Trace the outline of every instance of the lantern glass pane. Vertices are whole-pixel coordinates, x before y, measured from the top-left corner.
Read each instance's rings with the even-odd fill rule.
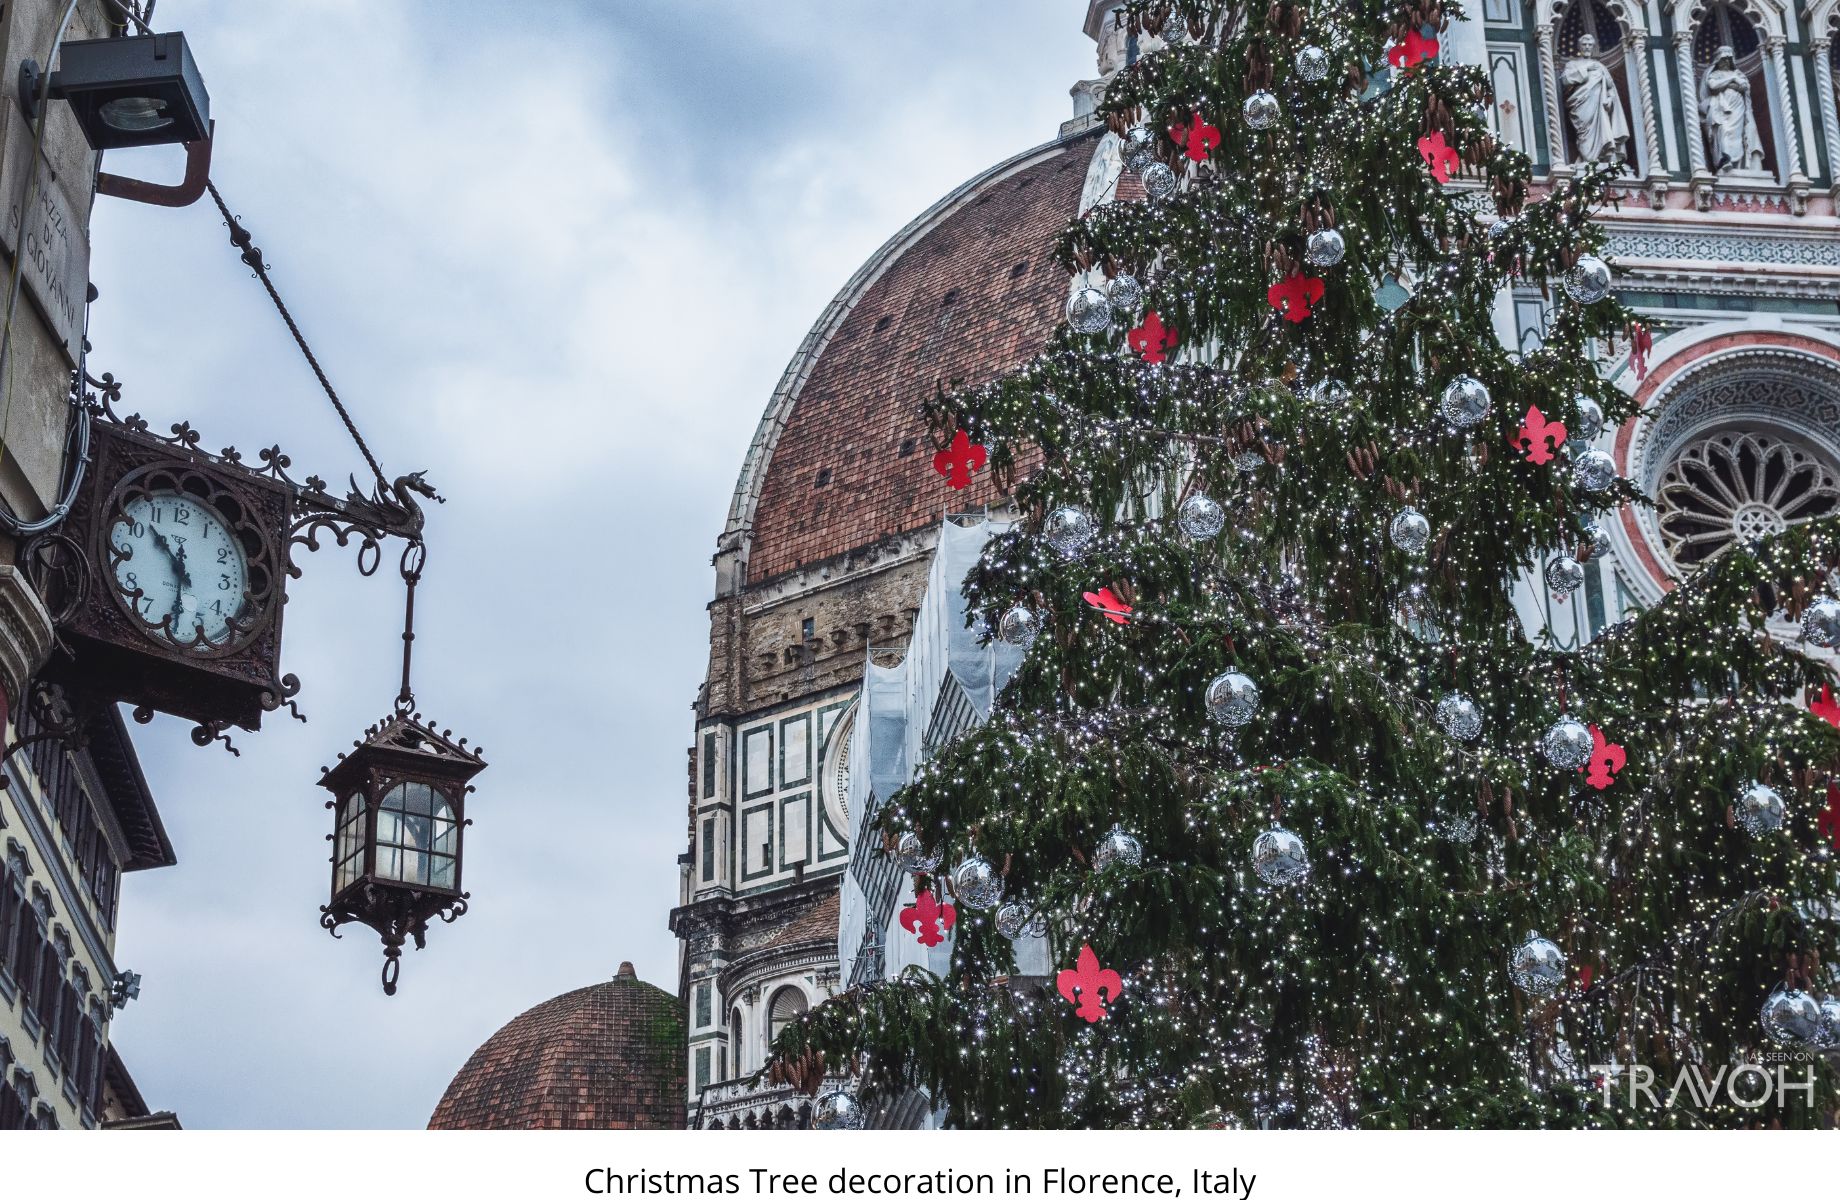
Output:
[[[458,826],[447,798],[429,784],[408,780],[393,787],[382,800],[377,821],[377,876],[384,879],[453,889],[457,877]]]
[[[334,894],[360,879],[363,869],[365,804],[362,795],[355,794],[346,798],[340,807],[336,841]]]

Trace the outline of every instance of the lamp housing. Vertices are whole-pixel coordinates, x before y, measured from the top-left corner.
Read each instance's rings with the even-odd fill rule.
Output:
[[[183,33],[166,33],[64,42],[58,49],[58,67],[45,82],[38,62],[28,59],[20,67],[19,96],[27,117],[36,119],[39,94],[68,102],[91,147],[98,151],[139,146],[188,143],[208,139],[210,128],[209,96]]]

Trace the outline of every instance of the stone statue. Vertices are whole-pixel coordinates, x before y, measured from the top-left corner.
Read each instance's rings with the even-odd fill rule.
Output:
[[[1592,34],[1584,34],[1578,40],[1575,54],[1565,62],[1560,78],[1571,127],[1581,163],[1601,160],[1626,161],[1630,133],[1620,93],[1612,73],[1597,57],[1597,40]]]
[[[1712,168],[1715,173],[1763,173],[1764,157],[1759,130],[1751,108],[1749,79],[1735,67],[1735,55],[1731,46],[1721,46],[1716,51],[1710,66],[1700,81],[1698,101]]]
[[[1101,77],[1108,79],[1127,64],[1128,50],[1128,32],[1115,20],[1115,12],[1109,12],[1102,18],[1098,40],[1098,66]]]

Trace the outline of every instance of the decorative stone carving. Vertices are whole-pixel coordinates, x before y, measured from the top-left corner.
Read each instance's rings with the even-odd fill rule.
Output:
[[[1760,132],[1753,112],[1750,80],[1735,66],[1735,53],[1730,46],[1721,46],[1715,51],[1712,62],[1698,84],[1698,109],[1704,129],[1710,169],[1717,175],[1763,173],[1764,153]]]
[[[1609,69],[1596,57],[1598,47],[1596,37],[1587,33],[1578,38],[1576,53],[1566,61],[1560,75],[1560,82],[1564,89],[1567,117],[1578,153],[1575,165],[1601,160],[1626,161],[1630,132],[1620,91]]]
[[[0,682],[13,713],[22,710],[24,689],[50,654],[54,635],[52,620],[43,603],[22,572],[10,565],[0,565]]]
[[[1641,424],[1631,449],[1632,478],[1657,499],[1657,509],[1645,522],[1656,545],[1677,568],[1689,570],[1717,555],[1737,539],[1754,537],[1840,511],[1840,373],[1827,363],[1781,350],[1758,348],[1716,358],[1677,383],[1654,415]]]
[[[1683,568],[1711,560],[1732,545],[1779,533],[1792,525],[1840,513],[1840,470],[1814,446],[1765,432],[1729,429],[1702,436],[1679,450],[1663,471],[1657,494],[1658,524],[1666,551]]]

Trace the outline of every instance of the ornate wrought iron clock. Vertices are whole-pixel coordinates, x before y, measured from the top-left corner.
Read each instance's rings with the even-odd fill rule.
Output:
[[[92,479],[72,509],[72,538],[82,551],[85,600],[72,604],[64,632],[81,663],[83,691],[198,721],[202,726],[259,728],[262,714],[281,706],[299,689],[297,680],[279,673],[282,605],[296,489],[286,480],[198,450],[195,435],[182,427],[171,439],[152,435],[141,425],[100,420],[92,425]]]

